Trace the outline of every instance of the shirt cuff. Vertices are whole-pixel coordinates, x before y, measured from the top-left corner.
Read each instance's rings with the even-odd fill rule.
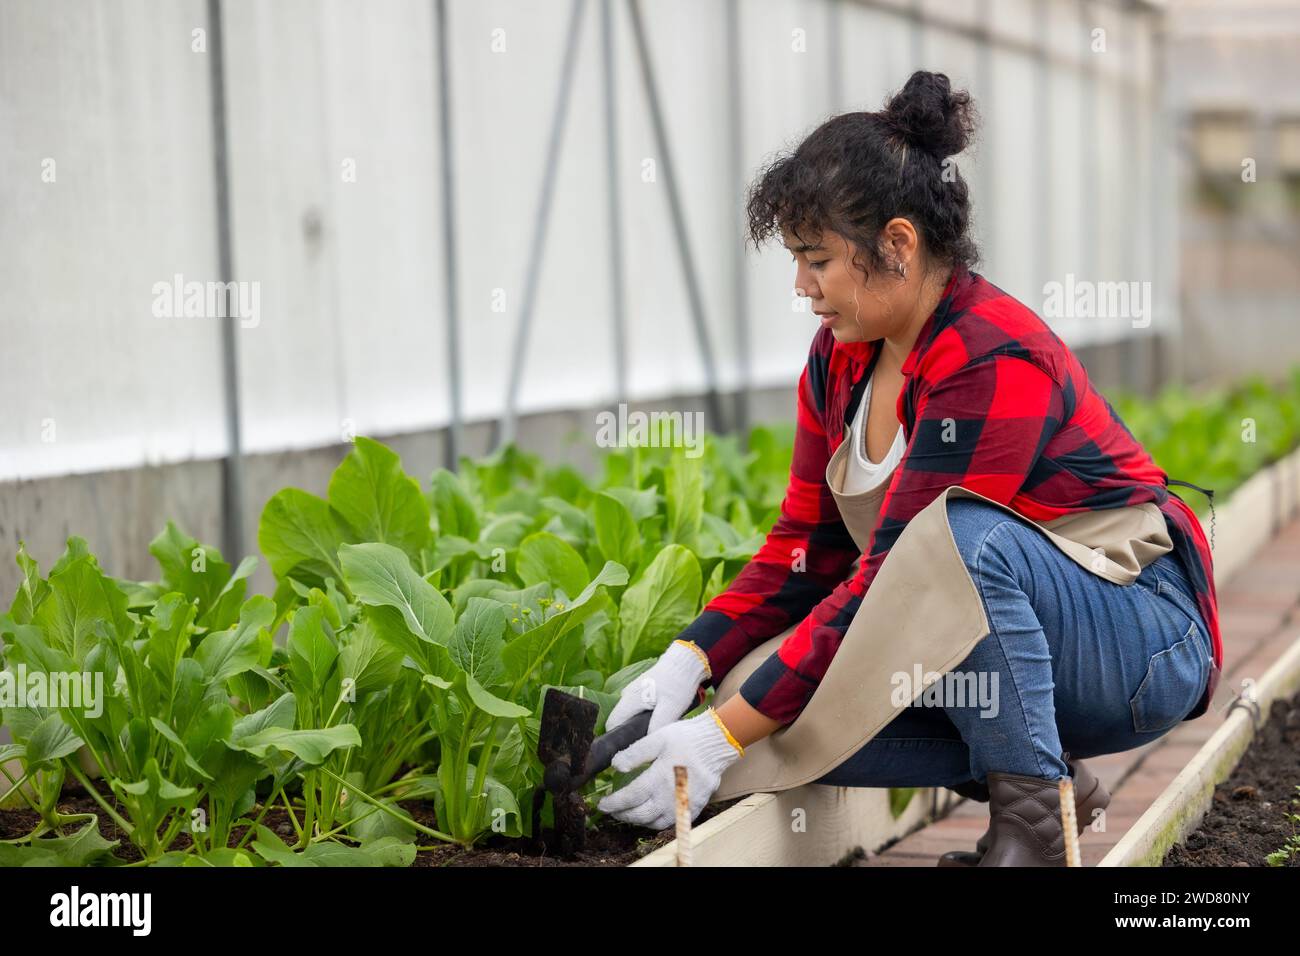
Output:
[[[742,684],[738,692],[747,703],[761,714],[784,725],[795,720],[810,698],[816,686],[784,663],[774,651]]]

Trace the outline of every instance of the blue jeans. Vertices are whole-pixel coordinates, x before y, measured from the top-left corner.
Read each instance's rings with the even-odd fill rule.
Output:
[[[963,680],[964,696],[954,686],[927,706],[907,706],[873,739],[815,783],[870,787],[953,786],[974,780],[983,783],[991,770],[1054,780],[1069,773],[1061,752],[1079,758],[1134,749],[1167,733],[1200,701],[1209,675],[1212,643],[1179,557],[1172,551],[1146,567],[1132,586],[1119,585],[1091,573],[1061,552],[1040,532],[994,507],[973,499],[951,499],[947,509],[955,541],[981,597],[991,631],[951,674]]]

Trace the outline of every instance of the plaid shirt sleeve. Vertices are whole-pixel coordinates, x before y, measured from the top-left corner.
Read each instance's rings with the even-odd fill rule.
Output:
[[[861,554],[843,522],[824,475],[830,457],[824,419],[830,336],[816,336],[797,386],[796,429],[790,475],[779,516],[761,547],[724,592],[716,596],[678,637],[693,642],[707,654],[711,675],[700,689],[701,700],[707,685],[715,689],[729,670],[755,646],[798,623],[843,580]]]
[[[739,693],[754,709],[783,724],[791,723],[805,707],[839,647],[856,612],[895,541],[911,519],[950,486],[961,485],[1011,507],[1048,442],[1066,418],[1064,390],[1047,372],[1023,358],[999,353],[961,367],[925,388],[919,398],[914,431],[887,489],[867,555],[856,574],[819,603],[782,644],[741,686]]]

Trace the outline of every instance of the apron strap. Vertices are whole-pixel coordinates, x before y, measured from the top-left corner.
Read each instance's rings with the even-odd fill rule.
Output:
[[[1211,550],[1213,551],[1215,517],[1213,503],[1213,498],[1215,491],[1212,489],[1206,489],[1185,481],[1169,478],[1167,478],[1167,484],[1175,484],[1190,487],[1206,495],[1210,506],[1211,514],[1211,533],[1210,540]]]

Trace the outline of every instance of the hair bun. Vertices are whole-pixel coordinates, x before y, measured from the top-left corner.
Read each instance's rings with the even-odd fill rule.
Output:
[[[890,98],[881,116],[884,120],[908,145],[932,154],[940,159],[962,152],[966,147],[974,131],[976,117],[970,94],[965,90],[952,91],[947,74],[916,70],[901,90]]]

